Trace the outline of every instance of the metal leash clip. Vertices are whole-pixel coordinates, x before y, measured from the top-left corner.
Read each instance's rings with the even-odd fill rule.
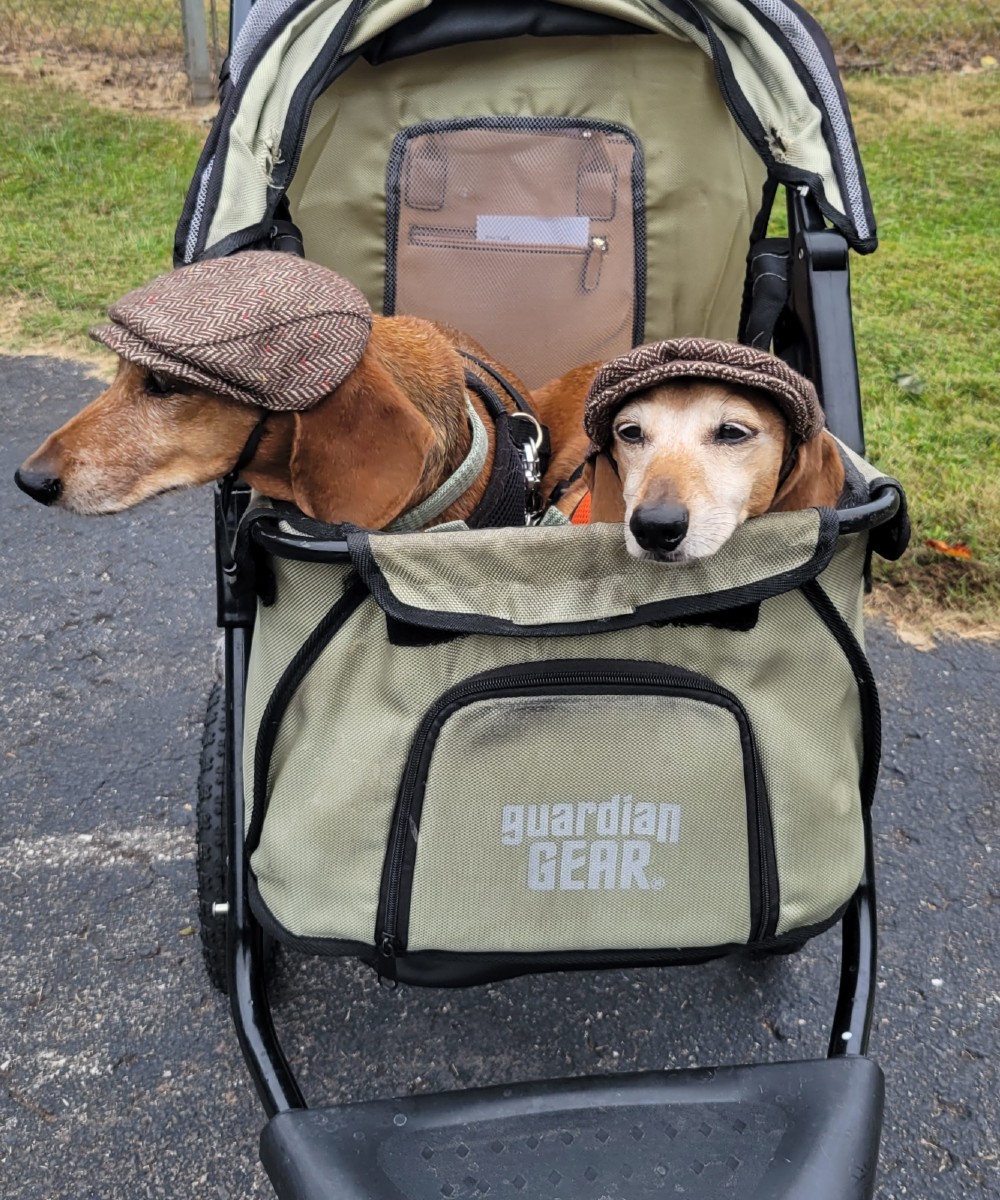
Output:
[[[540,424],[533,414],[523,411],[508,414],[511,420],[518,419],[530,422],[535,431],[534,437],[519,444],[519,450],[523,461],[526,485],[525,524],[530,526],[538,523],[543,511],[541,487],[542,473],[540,452],[544,442],[544,434]]]

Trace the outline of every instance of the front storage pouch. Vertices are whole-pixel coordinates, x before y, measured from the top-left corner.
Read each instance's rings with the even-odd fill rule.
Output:
[[[799,941],[833,922],[859,883],[863,861],[862,804],[869,802],[877,759],[877,700],[860,644],[860,599],[868,535],[837,536],[836,513],[813,510],[750,521],[712,558],[669,566],[630,558],[618,526],[441,532],[415,535],[351,534],[349,564],[272,560],[276,599],[259,611],[248,685],[245,760],[253,909],[271,933],[315,952],[355,953],[402,980],[440,984],[476,981],[544,967],[692,960],[737,947]]]
[[[767,801],[748,718],[739,700],[702,677],[658,663],[552,660],[488,671],[447,691],[426,715],[413,741],[396,808],[386,868],[383,931],[406,949],[455,949],[454,912],[462,912],[467,947],[492,952],[536,952],[557,949],[659,949],[668,930],[671,945],[691,947],[758,940],[772,931],[766,884],[772,852]]]

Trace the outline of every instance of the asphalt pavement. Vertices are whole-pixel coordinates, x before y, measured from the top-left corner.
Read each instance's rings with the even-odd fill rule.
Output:
[[[263,1116],[242,1064],[225,1001],[206,983],[197,942],[193,810],[203,715],[216,667],[211,505],[208,489],[172,495],[115,518],[85,519],[43,509],[13,487],[13,470],[44,437],[102,388],[75,364],[47,358],[0,358],[0,476],[5,482],[0,638],[0,1192],[8,1200],[238,1200],[272,1195],[256,1153]],[[927,653],[906,646],[885,626],[873,626],[868,647],[883,698],[885,747],[876,811],[881,951],[873,1055],[887,1075],[887,1106],[877,1196],[882,1200],[1000,1197],[1000,1108],[996,1049],[1000,1024],[1000,749],[1000,648],[952,640]],[[280,954],[273,989],[276,1023],[308,1099],[320,1103],[560,1075],[822,1056],[835,997],[839,934],[831,931],[794,957],[761,963],[719,962],[696,968],[537,977],[456,992],[379,988],[373,974],[354,964]]]

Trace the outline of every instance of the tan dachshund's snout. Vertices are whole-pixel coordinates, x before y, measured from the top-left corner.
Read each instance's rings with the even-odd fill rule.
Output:
[[[30,457],[15,473],[14,479],[17,486],[31,498],[46,506],[56,503],[61,497],[63,490],[63,481],[44,464],[29,467]]]
[[[657,558],[670,554],[680,546],[688,532],[689,513],[685,505],[672,501],[660,501],[636,507],[629,520],[629,529],[642,550]]]

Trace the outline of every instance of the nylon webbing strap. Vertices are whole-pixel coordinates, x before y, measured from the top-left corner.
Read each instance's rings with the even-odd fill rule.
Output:
[[[482,421],[466,395],[466,403],[471,435],[471,447],[466,457],[454,473],[432,493],[415,507],[404,513],[387,526],[387,531],[395,533],[412,532],[425,526],[443,512],[466,492],[484,468],[488,454],[488,436]]]

